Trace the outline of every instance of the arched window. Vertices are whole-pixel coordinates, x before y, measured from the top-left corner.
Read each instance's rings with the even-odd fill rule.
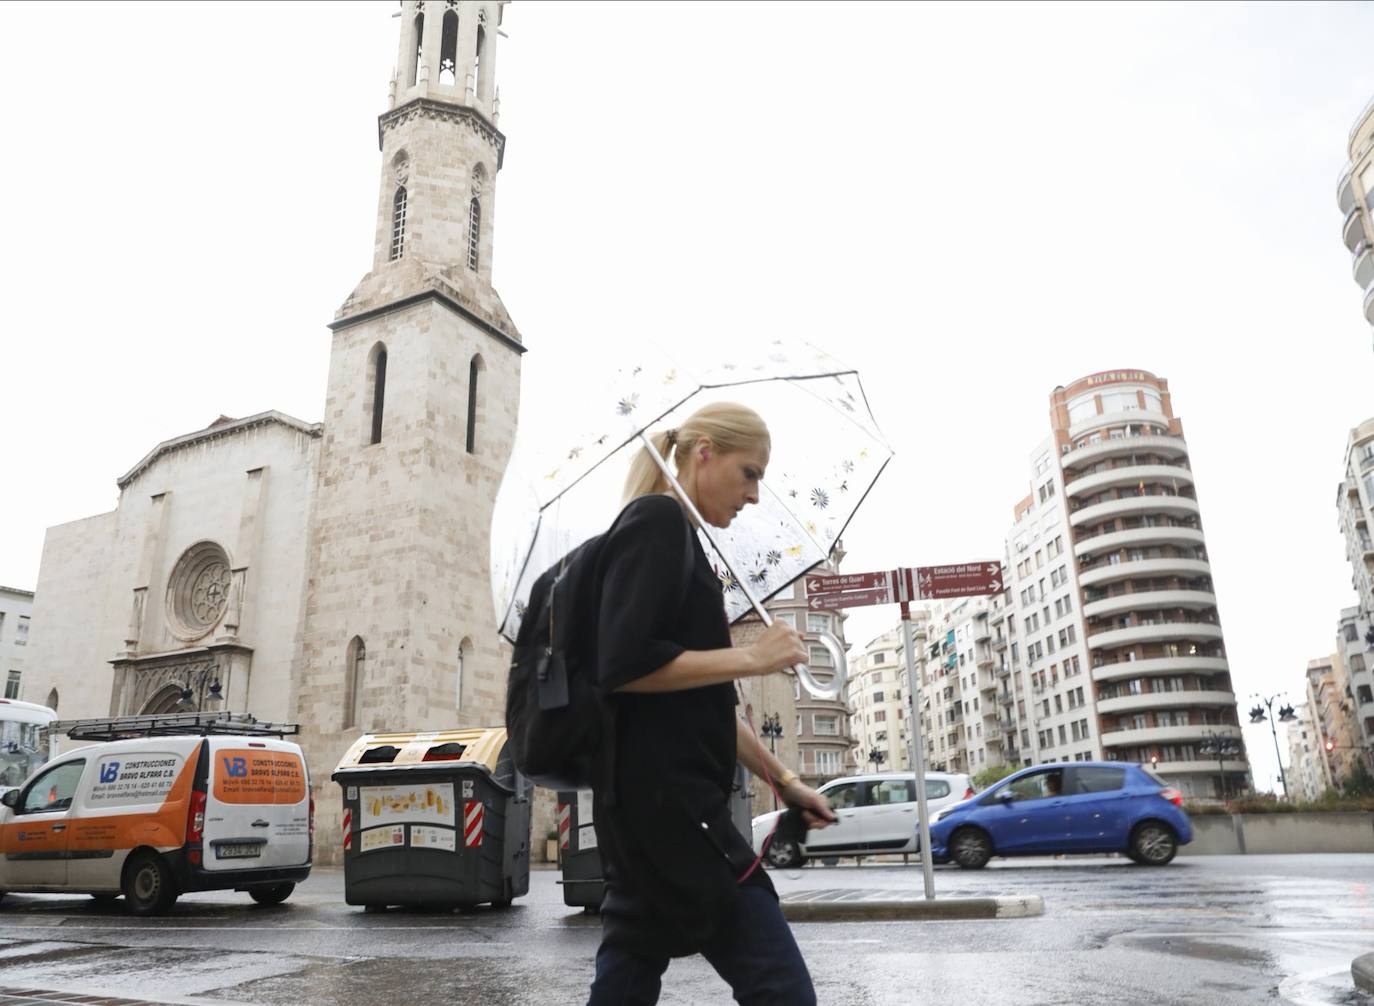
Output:
[[[390,251],[390,260],[394,261],[400,258],[404,253],[405,231],[406,227],[407,193],[405,186],[398,186],[393,198],[393,208]]]
[[[56,711],[58,707],[59,697],[58,689],[54,688],[49,691],[46,705],[51,709]]]
[[[457,677],[455,693],[456,708],[461,710],[464,706],[466,680],[465,669],[466,662],[472,651],[472,640],[465,637],[460,644],[457,653]]]
[[[415,43],[414,57],[409,63],[407,70],[407,86],[412,86],[418,82],[418,69],[422,59],[424,22],[424,13],[418,13],[414,19],[413,28]]]
[[[452,86],[456,84],[456,61],[459,23],[457,12],[450,8],[443,16],[440,55],[439,77],[438,81],[441,85]]]
[[[480,23],[477,32],[477,40],[471,79],[471,90],[474,96],[479,93],[480,78],[483,60],[486,50],[486,35],[485,28]],[[485,23],[485,12],[481,11],[479,15],[479,20]]]
[[[473,356],[470,362],[469,376],[466,443],[466,451],[471,454],[475,452],[475,433],[479,418],[481,383],[480,379],[484,368],[484,362],[481,356],[478,354]]]
[[[479,250],[481,215],[480,200],[475,196],[470,200],[469,209],[469,232],[468,255],[468,268],[473,271],[477,271],[479,263]]]
[[[386,377],[388,355],[385,345],[379,342],[373,348],[369,356],[367,371],[369,412],[367,417],[369,432],[369,444],[381,443],[383,426]]]
[[[365,645],[361,637],[355,636],[348,644],[346,659],[346,670],[344,686],[344,706],[342,727],[346,729],[357,726],[361,707],[361,700],[366,680],[366,654]]]

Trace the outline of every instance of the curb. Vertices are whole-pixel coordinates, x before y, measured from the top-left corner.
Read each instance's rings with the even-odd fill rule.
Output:
[[[950,898],[929,900],[919,897],[894,898],[887,892],[868,897],[858,891],[830,891],[798,892],[784,896],[781,901],[784,917],[791,922],[836,922],[890,920],[971,920],[1024,918],[1043,915],[1044,899],[1036,895],[975,898]]]
[[[1353,960],[1351,966],[1351,973],[1355,986],[1364,992],[1374,994],[1374,953],[1367,953]]]

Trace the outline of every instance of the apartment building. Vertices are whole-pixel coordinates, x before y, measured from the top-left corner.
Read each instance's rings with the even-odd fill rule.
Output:
[[[930,769],[975,775],[989,767],[1004,764],[1006,745],[998,695],[1003,686],[997,671],[1000,661],[993,644],[993,599],[979,596],[930,603],[925,659],[922,666],[921,712],[927,764]]]
[[[1352,255],[1352,270],[1354,281],[1362,292],[1364,318],[1374,326],[1374,220],[1370,217],[1374,208],[1374,100],[1360,114],[1349,136],[1347,150],[1349,160],[1339,176],[1337,184],[1337,202],[1344,219],[1342,229],[1343,241]]]
[[[851,657],[850,675],[846,693],[852,733],[851,759],[854,771],[907,771],[913,768],[908,740],[908,689],[902,628],[898,626],[867,642],[862,653]],[[911,613],[923,626],[927,613],[917,610]]]
[[[1338,487],[1336,502],[1339,527],[1344,538],[1347,557],[1351,567],[1351,582],[1358,596],[1360,608],[1367,613],[1374,613],[1374,538],[1369,525],[1374,517],[1374,418],[1370,418],[1350,430],[1346,446],[1344,475]]]
[[[1306,802],[1318,799],[1330,785],[1329,770],[1310,704],[1304,703],[1295,710],[1296,720],[1285,725],[1287,733],[1288,765],[1283,774],[1286,781],[1288,797],[1293,801]]]
[[[25,665],[34,592],[0,585],[0,679],[3,683],[3,697],[38,702],[48,698],[51,705],[56,701],[55,695],[39,696],[25,694],[24,679]]]
[[[1355,732],[1360,750],[1358,755],[1363,758],[1367,769],[1374,775],[1374,663],[1374,631],[1371,627],[1371,620],[1357,607],[1342,609],[1338,626],[1337,647],[1346,674]]]
[[[1249,772],[1182,423],[1174,414],[1167,381],[1139,369],[1091,374],[1052,392],[1050,434],[1031,454],[1030,494],[1014,508],[1014,524],[1006,539],[1009,610],[1003,624],[1014,618],[1017,639],[1007,638],[1008,672],[1013,697],[1019,675],[1024,678],[1027,715],[1016,719],[1016,734],[1024,727],[1028,750],[1019,751],[1024,761],[1104,759],[1153,764],[1188,796],[1219,797],[1249,786]],[[1217,736],[1234,739],[1242,754],[1219,763],[1198,750],[1206,739]]]

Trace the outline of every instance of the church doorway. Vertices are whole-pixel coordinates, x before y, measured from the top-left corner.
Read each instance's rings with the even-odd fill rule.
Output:
[[[182,704],[182,687],[177,684],[168,684],[158,691],[148,702],[142,711],[142,715],[175,713],[185,711],[195,711],[195,707],[188,701],[186,705]],[[187,705],[191,705],[191,709],[187,710]]]

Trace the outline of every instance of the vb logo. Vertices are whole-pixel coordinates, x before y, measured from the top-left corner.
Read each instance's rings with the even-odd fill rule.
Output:
[[[114,760],[113,762],[103,763],[100,766],[99,781],[103,784],[117,781],[120,762]]]
[[[245,757],[223,757],[223,762],[227,775],[232,778],[239,778],[246,777],[248,773],[246,761]]]

